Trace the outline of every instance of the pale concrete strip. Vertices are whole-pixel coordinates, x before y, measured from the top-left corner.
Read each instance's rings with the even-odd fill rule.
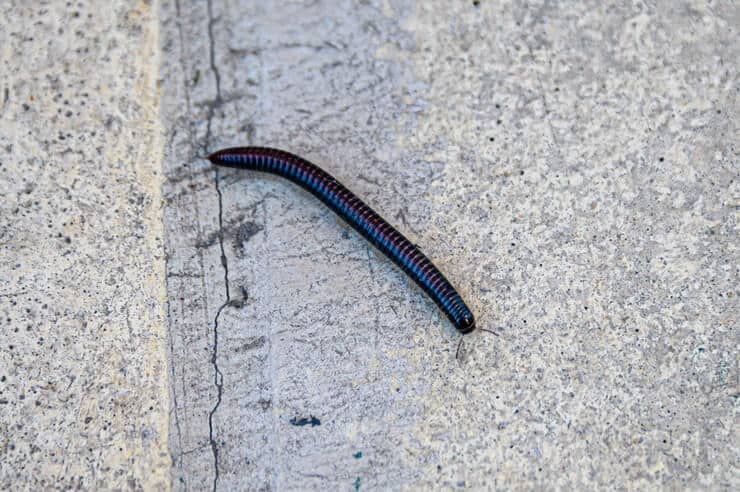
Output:
[[[162,129],[159,118],[157,81],[159,50],[157,3],[96,0],[83,2],[4,2],[0,27],[0,193],[0,308],[3,346],[0,352],[0,489],[40,489],[53,488],[169,490],[171,460],[167,449],[169,400],[167,382],[164,267],[161,192]]]

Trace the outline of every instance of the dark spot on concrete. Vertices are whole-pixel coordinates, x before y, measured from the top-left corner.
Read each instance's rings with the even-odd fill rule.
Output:
[[[290,419],[290,423],[295,426],[303,426],[310,425],[313,427],[321,425],[321,423],[319,419],[311,415],[308,419],[304,417],[300,418],[295,417]]]
[[[262,409],[264,411],[268,410],[271,406],[271,402],[272,403],[270,399],[259,399],[258,402],[259,405]]]
[[[356,459],[358,459],[362,458],[363,454],[361,451],[359,451],[355,453],[354,452],[353,457]]]
[[[253,222],[246,222],[238,228],[235,238],[237,247],[241,246],[252,238],[252,237],[265,228],[261,225]]]
[[[206,249],[216,244],[219,236],[218,231],[210,234],[204,239],[198,241],[195,245],[195,249]]]
[[[266,342],[266,336],[259,336],[257,337],[252,337],[243,344],[238,347],[234,350],[237,353],[243,352],[255,349],[264,346]]]

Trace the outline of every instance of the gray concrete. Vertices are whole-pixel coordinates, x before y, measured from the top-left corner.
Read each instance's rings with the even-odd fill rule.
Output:
[[[166,489],[169,485],[167,362],[161,182],[163,135],[159,121],[156,83],[159,47],[156,11],[145,3],[103,0],[75,2],[4,1],[0,9],[0,327],[0,490],[89,489]]]
[[[738,222],[738,6],[729,1],[616,3],[373,0],[262,2],[251,0],[95,2],[11,2],[1,8],[0,41],[0,322],[5,346],[0,353],[0,488],[39,488],[223,490],[540,489],[738,489]],[[279,179],[234,171],[215,172],[202,157],[221,146],[265,144],[292,150],[324,166],[422,247],[468,299],[482,326],[500,333],[466,336],[459,361],[454,357],[459,337],[433,304],[391,264],[309,195]]]
[[[738,8],[727,2],[652,5],[462,2],[436,1],[304,1],[275,6],[253,1],[162,2],[163,119],[169,135],[164,164],[174,414],[170,431],[177,489],[258,489],[607,488],[737,488],[737,171]],[[423,247],[470,301],[483,327],[499,330],[499,338],[483,334],[467,337],[461,362],[454,359],[458,337],[433,306],[404,276],[309,195],[280,180],[234,171],[215,173],[201,156],[222,146],[258,144],[287,148],[322,164]],[[295,426],[290,419],[317,417],[321,425]]]

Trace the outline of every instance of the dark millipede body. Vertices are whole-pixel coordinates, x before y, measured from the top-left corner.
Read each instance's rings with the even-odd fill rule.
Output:
[[[300,157],[281,150],[258,147],[241,147],[221,150],[212,154],[207,158],[215,165],[271,173],[285,178],[299,185],[317,197],[388,257],[421,287],[449,318],[457,330],[464,334],[476,329],[474,316],[453,286],[423,253],[418,248],[355,195],[329,174],[317,166]]]

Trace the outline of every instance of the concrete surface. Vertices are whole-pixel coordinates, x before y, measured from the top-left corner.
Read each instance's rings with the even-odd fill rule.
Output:
[[[439,1],[307,2],[265,6],[262,2],[163,2],[163,118],[169,135],[164,164],[174,414],[171,423],[175,487],[182,489],[331,489],[737,487],[737,147],[737,7],[727,2],[649,5]],[[465,340],[463,361],[454,360],[458,336],[416,287],[315,200],[288,183],[238,171],[215,173],[201,157],[222,146],[258,144],[287,148],[322,164],[421,245],[470,301],[483,327],[498,329],[500,336],[476,335]],[[321,425],[293,425],[290,420],[314,416]]]
[[[467,2],[391,0],[255,2],[162,0],[158,3],[26,7],[14,2],[0,31],[3,64],[1,120],[0,306],[8,347],[0,357],[0,474],[2,486],[202,490],[561,489],[738,489],[738,233],[738,75],[740,10],[733,2]],[[500,333],[466,336],[460,360],[454,359],[459,336],[419,289],[311,196],[281,180],[232,170],[216,173],[202,157],[212,149],[239,144],[264,144],[292,150],[324,166],[422,247],[468,299],[482,326]]]
[[[162,134],[156,88],[159,47],[156,12],[146,2],[100,1],[73,2],[5,1],[0,8],[0,255],[0,323],[3,347],[0,351],[0,490],[88,489],[166,489],[169,485],[167,364],[161,185]]]

